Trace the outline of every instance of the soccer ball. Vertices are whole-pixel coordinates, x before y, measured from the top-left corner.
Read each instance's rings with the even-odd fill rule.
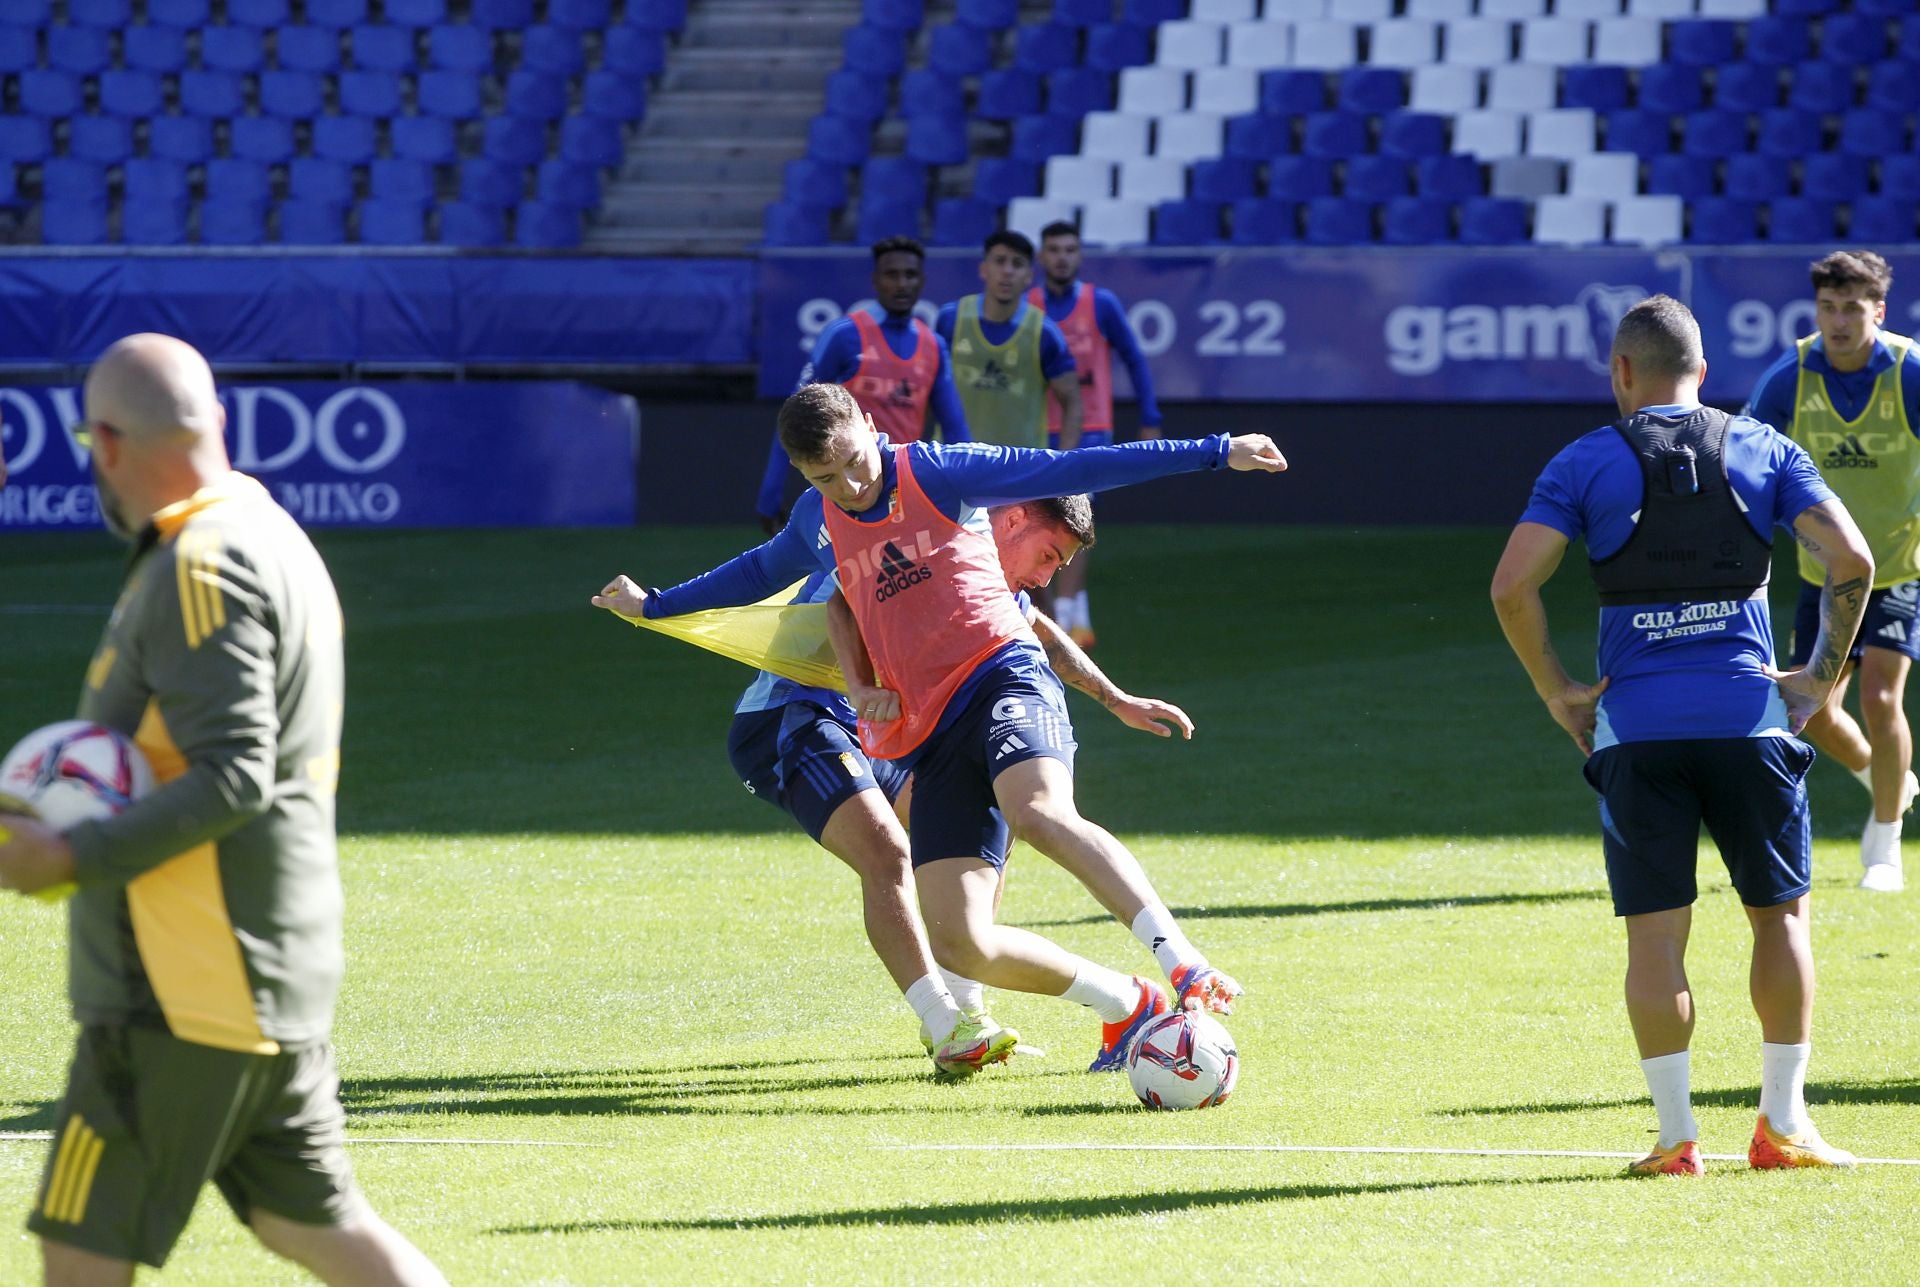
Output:
[[[0,813],[26,814],[61,832],[82,821],[114,816],[150,790],[154,783],[152,770],[143,752],[129,739],[112,729],[87,721],[69,719],[27,733],[0,762]]]
[[[1154,1018],[1136,1040],[1126,1059],[1130,1084],[1141,1102],[1149,1108],[1168,1110],[1204,1108],[1222,1104],[1234,1090],[1240,1065],[1234,1041],[1223,1025],[1207,1014],[1177,1011]]]

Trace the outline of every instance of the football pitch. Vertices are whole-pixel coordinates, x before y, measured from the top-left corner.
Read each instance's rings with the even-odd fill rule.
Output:
[[[1501,639],[1485,591],[1505,530],[1114,527],[1103,531],[1093,576],[1099,662],[1122,688],[1182,704],[1199,728],[1190,744],[1147,738],[1075,695],[1081,807],[1131,844],[1197,944],[1249,989],[1230,1026],[1244,1061],[1238,1092],[1215,1111],[1155,1115],[1136,1106],[1123,1077],[1085,1074],[1098,1034],[1092,1014],[1051,999],[991,992],[994,1013],[1040,1050],[957,1086],[934,1083],[909,1013],[864,942],[853,876],[732,779],[722,743],[745,669],[597,613],[585,600],[615,571],[663,585],[704,569],[752,539],[746,529],[320,534],[347,608],[350,689],[340,804],[349,965],[336,1031],[354,1164],[374,1204],[460,1283],[1570,1281],[1909,1282],[1919,1264],[1920,1165],[1864,1165],[1852,1173],[1750,1173],[1743,1160],[1757,1101],[1759,1031],[1746,998],[1747,924],[1709,848],[1689,959],[1696,1002],[1695,1101],[1710,1166],[1705,1181],[1620,1179],[1654,1128],[1620,996],[1625,943],[1604,892],[1594,804],[1571,743],[1551,723]],[[1818,1000],[1808,1100],[1828,1139],[1869,1159],[1920,1159],[1920,893],[1869,896],[1853,889],[1866,794],[1834,765],[1813,769]],[[70,1047],[61,914],[10,896],[0,905],[0,1284],[37,1281],[38,1253],[24,1232]],[[0,741],[68,715],[121,576],[121,549],[103,535],[0,539]],[[1002,916],[1101,962],[1157,977],[1150,956],[1059,869],[1025,848],[1014,855]],[[243,1285],[304,1281],[260,1250],[208,1190],[162,1281]],[[1589,679],[1595,609],[1576,552],[1547,591],[1561,653]]]

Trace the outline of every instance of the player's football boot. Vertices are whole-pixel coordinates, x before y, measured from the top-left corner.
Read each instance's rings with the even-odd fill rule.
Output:
[[[1811,1167],[1851,1168],[1857,1163],[1853,1154],[1828,1144],[1810,1123],[1791,1135],[1775,1132],[1764,1113],[1758,1117],[1748,1152],[1749,1165],[1754,1169],[1773,1169]]]
[[[1679,1175],[1698,1177],[1704,1175],[1704,1167],[1697,1142],[1688,1140],[1666,1149],[1657,1147],[1645,1157],[1629,1165],[1625,1173],[1630,1176]]]
[[[1123,1021],[1103,1024],[1101,1045],[1089,1067],[1090,1072],[1124,1071],[1129,1049],[1152,1018],[1169,1012],[1171,1007],[1166,993],[1156,984],[1136,976],[1133,981],[1139,986],[1140,994],[1134,1011]]]
[[[980,1009],[962,1012],[953,1032],[939,1043],[927,1043],[938,1077],[944,1080],[959,1080],[971,1076],[988,1064],[1004,1062],[1010,1057],[1019,1039],[1017,1031],[1002,1026]]]
[[[1206,965],[1185,964],[1175,968],[1170,977],[1177,1007],[1184,1010],[1209,1012],[1223,1015],[1232,1014],[1232,1005],[1243,993],[1241,986],[1223,972]]]

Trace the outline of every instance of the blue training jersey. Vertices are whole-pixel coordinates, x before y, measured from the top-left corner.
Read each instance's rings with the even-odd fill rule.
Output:
[[[1773,735],[1787,732],[1787,713],[1777,687],[1762,668],[1773,663],[1772,627],[1765,595],[1750,599],[1601,607],[1596,667],[1611,683],[1599,703],[1594,750],[1622,742]],[[1556,455],[1540,476],[1521,520],[1551,527],[1572,541],[1584,539],[1590,559],[1601,560],[1620,550],[1631,536],[1643,501],[1643,475],[1637,455],[1610,425],[1583,436]],[[1735,496],[1757,534],[1770,541],[1775,527],[1789,527],[1806,508],[1834,498],[1805,451],[1766,424],[1740,417],[1728,428],[1724,461]],[[1645,411],[1682,416],[1695,407],[1652,407]]]

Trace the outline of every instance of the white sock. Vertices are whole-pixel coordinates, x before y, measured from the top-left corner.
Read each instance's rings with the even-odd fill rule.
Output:
[[[943,1040],[952,1032],[960,1017],[960,1013],[946,985],[937,974],[927,974],[905,989],[905,998],[921,1020],[923,1037],[937,1042]]]
[[[1797,1133],[1807,1125],[1804,1087],[1811,1043],[1781,1044],[1763,1042],[1761,1047],[1763,1066],[1759,1112],[1766,1117],[1775,1132],[1789,1135]]]
[[[1074,614],[1078,625],[1085,629],[1091,629],[1090,607],[1087,591],[1083,589],[1074,595]]]
[[[1174,969],[1182,964],[1207,965],[1206,958],[1195,948],[1178,927],[1171,913],[1164,905],[1154,904],[1143,908],[1136,916],[1130,928],[1135,937],[1152,952],[1165,973],[1170,977]]]
[[[984,984],[942,968],[940,972],[957,1008],[963,1012],[984,1008]]]
[[[1128,1018],[1139,1004],[1141,986],[1134,978],[1089,962],[1082,962],[1073,981],[1061,995],[1064,999],[1094,1009],[1104,1023],[1118,1023]]]
[[[1851,774],[1871,795],[1873,791],[1873,786],[1871,774],[1871,761],[1870,763],[1858,770],[1848,770]]]
[[[1684,1050],[1676,1053],[1644,1059],[1640,1061],[1659,1120],[1659,1148],[1671,1148],[1685,1141],[1698,1139],[1698,1129],[1690,1104],[1690,1052]]]
[[[1902,819],[1897,818],[1892,821],[1884,823],[1871,819],[1867,823],[1862,835],[1862,863],[1867,866],[1886,864],[1899,866],[1901,862],[1900,842],[1902,831]]]

